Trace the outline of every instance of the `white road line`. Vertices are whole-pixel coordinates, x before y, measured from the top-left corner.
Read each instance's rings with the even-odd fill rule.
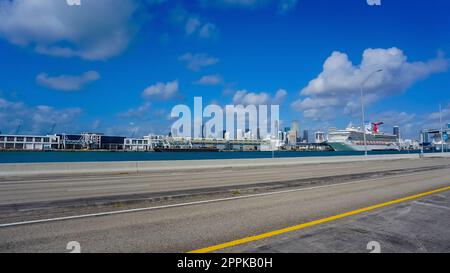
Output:
[[[450,207],[443,206],[434,204],[433,203],[429,203],[418,201],[414,201],[414,204],[420,205],[427,206],[435,208],[445,209],[446,210],[450,210]]]
[[[335,187],[354,184],[366,183],[372,181],[402,177],[406,177],[414,174],[409,174],[407,175],[401,175],[388,177],[378,178],[348,182],[340,183],[336,184],[296,189],[273,192],[241,196],[208,200],[191,202],[169,205],[132,209],[98,213],[80,215],[63,217],[45,219],[28,221],[18,222],[12,223],[0,224],[0,228],[2,228],[18,226],[34,224],[62,221],[78,219],[95,217],[106,216],[129,213],[164,209],[182,207],[212,203],[216,203],[220,202],[259,197],[269,196],[288,193],[312,190],[326,188]]]

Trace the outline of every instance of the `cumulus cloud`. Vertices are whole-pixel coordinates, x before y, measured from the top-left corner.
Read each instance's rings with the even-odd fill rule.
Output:
[[[64,108],[58,109],[47,105],[29,106],[19,101],[10,101],[0,97],[0,119],[2,122],[0,125],[0,130],[4,133],[15,133],[16,128],[20,125],[22,129],[20,133],[28,133],[45,134],[49,132],[53,124],[56,124],[59,130],[74,130],[74,121],[79,117],[83,110],[79,108]]]
[[[275,104],[279,104],[284,99],[287,94],[287,91],[283,89],[279,89],[274,96],[266,92],[262,92],[258,93],[254,92],[250,92],[246,90],[240,90],[236,92],[233,98],[233,103],[236,105],[260,105]]]
[[[136,27],[131,20],[139,2],[135,0],[107,0],[83,1],[82,6],[68,6],[65,1],[57,0],[14,0],[14,1],[0,1],[0,35],[12,43],[22,46],[28,46],[34,48],[38,53],[62,57],[70,57],[74,56],[89,60],[103,60],[117,55],[126,49],[132,37]]]
[[[229,8],[255,8],[267,5],[268,4],[274,0],[218,0],[214,1],[206,0],[199,0],[205,5]]]
[[[384,122],[382,129],[386,132],[392,133],[391,132],[393,126],[399,126],[402,138],[406,138],[419,139],[419,132],[423,129],[439,129],[441,125],[440,124],[440,112],[438,111],[438,107],[436,104],[436,111],[420,114],[395,111],[387,111],[370,115],[368,119],[375,121],[380,121]],[[450,104],[442,108],[442,122],[444,126],[450,122]]]
[[[179,90],[179,84],[178,80],[174,80],[176,81],[166,82],[168,83],[159,82],[155,84],[148,87],[143,91],[142,96],[147,99],[156,98],[154,99],[166,100],[170,99],[176,96]]]
[[[148,116],[150,114],[150,110],[151,104],[149,103],[144,103],[144,104],[136,108],[132,108],[125,112],[121,113],[118,114],[118,117],[123,118],[140,118]]]
[[[209,6],[223,8],[231,8],[250,9],[254,9],[266,7],[268,6],[273,7],[277,7],[279,14],[283,14],[295,8],[299,0],[217,0],[213,1],[207,0],[198,0],[205,6]]]
[[[279,12],[280,14],[284,14],[293,9],[297,6],[298,2],[298,0],[280,0],[279,5]]]
[[[220,60],[216,58],[203,53],[199,54],[198,54],[187,53],[179,57],[179,61],[185,62],[187,66],[188,69],[194,71],[198,71],[205,67],[211,66],[217,64]]]
[[[436,58],[425,62],[409,62],[402,50],[395,48],[385,49],[368,49],[364,51],[361,64],[355,65],[350,61],[347,54],[339,52],[335,52],[325,61],[322,72],[305,87],[301,91],[302,98],[292,103],[294,109],[302,112],[306,118],[317,120],[329,120],[342,113],[352,116],[359,108],[359,94],[361,85],[374,70],[383,69],[382,73],[376,73],[364,84],[365,102],[369,104],[376,102],[382,98],[401,94],[416,82],[425,79],[434,73],[445,72],[448,68],[448,61],[440,55]]]
[[[216,74],[214,75],[206,75],[202,77],[194,83],[200,85],[212,86],[221,84],[223,83],[223,79],[220,75]]]
[[[191,13],[185,9],[179,6],[172,10],[171,18],[173,23],[180,27],[184,28],[184,31],[187,36],[194,36],[205,39],[217,38],[219,34],[219,29],[214,23],[210,22],[204,18],[202,18],[197,15]]]
[[[95,71],[89,71],[80,75],[71,75],[49,76],[48,74],[44,73],[39,74],[36,78],[36,82],[41,85],[51,89],[63,91],[77,91],[82,89],[85,85],[96,81],[100,79],[100,74]]]

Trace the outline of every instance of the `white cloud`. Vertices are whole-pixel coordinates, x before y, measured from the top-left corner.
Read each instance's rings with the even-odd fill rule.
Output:
[[[315,120],[329,120],[343,113],[351,115],[360,110],[359,95],[361,84],[374,70],[383,69],[383,72],[375,74],[364,86],[365,102],[371,104],[385,97],[401,94],[416,82],[422,80],[435,73],[446,71],[448,67],[448,61],[441,56],[426,62],[409,62],[403,52],[397,48],[365,50],[361,64],[355,65],[349,61],[347,54],[339,52],[335,52],[325,61],[322,72],[301,91],[302,98],[292,103],[292,107],[296,110],[303,112],[304,116]]]
[[[280,0],[279,5],[279,13],[284,14],[293,9],[297,6],[298,2],[298,0]]]
[[[191,35],[195,33],[201,25],[201,23],[199,19],[197,18],[188,18],[185,28],[186,34]]]
[[[179,61],[181,61],[186,62],[187,66],[187,68],[194,71],[198,71],[205,67],[211,66],[217,64],[219,61],[219,59],[210,56],[206,54],[197,54],[187,53],[179,57]]]
[[[139,118],[148,117],[150,113],[150,109],[151,105],[150,103],[144,103],[144,104],[136,108],[132,108],[125,112],[121,113],[118,114],[118,117],[123,118]]]
[[[284,99],[287,94],[286,90],[282,89],[279,89],[273,97],[268,93],[264,92],[257,93],[253,92],[250,92],[246,90],[240,90],[236,92],[233,98],[233,103],[236,105],[260,105],[275,104],[279,104]]]
[[[204,23],[199,29],[198,33],[199,37],[207,39],[211,38],[216,37],[219,33],[218,29],[216,25],[211,23]]]
[[[188,36],[195,36],[200,38],[207,39],[216,38],[219,34],[219,30],[217,26],[213,23],[208,21],[204,18],[202,18],[196,15],[191,13],[182,7],[179,6],[172,10],[171,17],[173,23],[178,26],[184,28],[184,33]]]
[[[423,129],[440,129],[440,114],[438,110],[438,106],[436,104],[436,110],[435,112],[420,114],[403,112],[393,111],[388,111],[374,114],[369,116],[369,119],[373,121],[380,121],[384,122],[382,129],[386,132],[392,133],[393,126],[399,126],[402,137],[405,138],[419,139],[419,132]],[[442,108],[442,121],[444,127],[446,124],[450,123],[450,105],[446,105],[448,106]]]
[[[137,0],[106,0],[84,1],[81,6],[68,6],[64,0],[14,0],[14,1],[0,1],[0,35],[12,43],[22,46],[29,46],[35,49],[38,53],[62,57],[70,57],[75,56],[90,60],[103,60],[117,55],[126,49],[132,37],[136,27],[132,22],[132,16],[136,10],[138,4]]]
[[[148,87],[144,90],[142,94],[144,98],[149,99],[154,98],[162,100],[167,100],[172,98],[176,96],[179,90],[179,84],[178,79],[174,81],[165,83],[161,82],[155,84]]]
[[[267,5],[268,4],[274,0],[217,0],[213,1],[207,0],[199,0],[205,5],[207,5],[221,7],[230,8],[228,7],[235,8],[251,8],[251,9]]]
[[[63,108],[59,109],[44,105],[32,106],[28,106],[22,102],[16,102],[7,100],[3,98],[0,98],[0,119],[2,122],[0,125],[0,130],[4,133],[15,133],[17,127],[20,125],[22,129],[21,129],[20,133],[32,133],[45,134],[49,132],[53,124],[56,124],[58,130],[68,130],[73,131],[76,126],[74,126],[74,121],[82,114],[82,109],[78,108]]]
[[[427,120],[434,123],[438,123],[440,120],[442,114],[442,122],[445,123],[450,123],[450,104],[445,107],[443,105],[441,113],[438,111],[431,113],[428,115],[426,117]]]
[[[190,36],[192,35],[196,35],[201,38],[208,39],[216,37],[219,33],[217,26],[215,24],[208,22],[204,22],[199,19],[200,18],[194,17],[190,17],[187,21],[185,26],[185,30],[186,34]]]
[[[198,0],[205,6],[209,6],[213,7],[226,8],[255,9],[261,8],[268,7],[268,6],[277,8],[279,13],[283,14],[295,8],[299,0],[217,0],[213,1],[209,0]]]
[[[201,77],[198,81],[194,82],[195,84],[202,85],[212,86],[222,84],[223,82],[223,78],[219,75],[215,74],[217,75],[208,75]]]
[[[48,88],[56,90],[67,91],[77,91],[82,89],[85,85],[96,81],[100,79],[99,73],[95,71],[89,71],[80,75],[64,75],[56,76],[52,77],[45,73],[39,74],[36,78],[37,83]]]

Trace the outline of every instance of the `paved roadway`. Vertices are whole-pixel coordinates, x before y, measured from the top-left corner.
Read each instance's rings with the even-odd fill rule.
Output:
[[[0,252],[65,252],[68,241],[79,241],[83,252],[184,252],[203,248],[335,215],[410,195],[450,186],[450,167],[433,170],[344,182],[313,187],[291,188],[287,191],[273,194],[221,201],[104,216],[8,227],[0,227]],[[270,252],[283,251],[358,251],[365,252],[368,250],[341,246],[343,241],[366,232],[359,245],[371,238],[381,240],[388,237],[377,237],[374,229],[352,229],[352,221],[358,221],[359,217],[369,217],[379,212],[386,224],[381,223],[378,231],[386,235],[393,234],[389,243],[389,251],[449,251],[450,233],[448,228],[435,228],[439,226],[449,227],[448,192],[444,192],[394,206],[410,205],[418,201],[424,203],[440,198],[445,201],[427,206],[426,217],[421,213],[412,214],[393,231],[389,224],[398,219],[396,215],[382,209],[356,215],[323,225],[327,232],[320,231],[321,226],[285,234],[229,248],[222,248],[217,251],[266,251]],[[142,188],[120,188],[120,191],[152,190],[156,188],[163,190],[193,186],[202,187],[225,183],[250,183],[267,180],[330,175],[439,165],[447,164],[447,160],[428,159],[423,161],[405,161],[360,163],[295,167],[294,169],[272,169],[240,171],[236,173],[231,170],[220,173],[177,173],[172,176],[161,175],[159,184],[156,175],[146,175],[142,177],[127,177],[126,183],[132,185],[144,184]],[[24,202],[30,198],[54,198],[62,194],[67,187],[74,189],[92,188],[83,193],[71,192],[89,197],[94,190],[98,194],[115,194],[119,189],[108,187],[107,181],[118,186],[124,185],[123,181],[109,177],[104,180],[97,178],[68,181],[26,181],[23,186],[37,190],[39,194],[33,195],[29,189],[27,197],[19,199]],[[417,248],[418,244],[409,244],[410,232],[429,233],[425,247]],[[6,196],[26,194],[27,190],[20,188],[16,193],[12,187],[9,194],[2,195],[2,200],[10,200]],[[326,248],[321,248],[329,238],[341,238],[340,243],[329,243]],[[54,192],[44,195],[49,186],[53,186]],[[345,228],[333,228],[333,224],[342,224]],[[34,184],[44,187],[37,189],[28,185]],[[413,224],[419,222],[420,229],[415,229]]]
[[[238,168],[223,168],[198,170],[166,171],[151,172],[139,174],[110,175],[102,174],[95,175],[47,176],[0,177],[0,209],[5,206],[39,202],[54,202],[70,200],[81,200],[89,198],[94,200],[102,198],[106,199],[120,196],[125,200],[129,196],[140,194],[170,193],[169,195],[183,194],[186,190],[213,190],[219,188],[232,188],[238,186],[253,185],[272,182],[289,181],[321,177],[327,177],[382,172],[389,170],[399,170],[450,165],[450,159],[436,159],[430,158],[423,160],[416,160],[368,161],[320,164],[306,164],[287,166],[269,166]]]

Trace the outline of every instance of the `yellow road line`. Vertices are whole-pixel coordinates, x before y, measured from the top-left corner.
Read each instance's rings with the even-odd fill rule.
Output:
[[[298,230],[343,218],[377,209],[399,203],[415,199],[434,194],[445,191],[450,190],[450,186],[442,188],[406,197],[371,206],[351,211],[333,216],[309,222],[285,228],[265,233],[236,240],[212,246],[188,252],[189,253],[206,253],[215,251],[259,240]]]

